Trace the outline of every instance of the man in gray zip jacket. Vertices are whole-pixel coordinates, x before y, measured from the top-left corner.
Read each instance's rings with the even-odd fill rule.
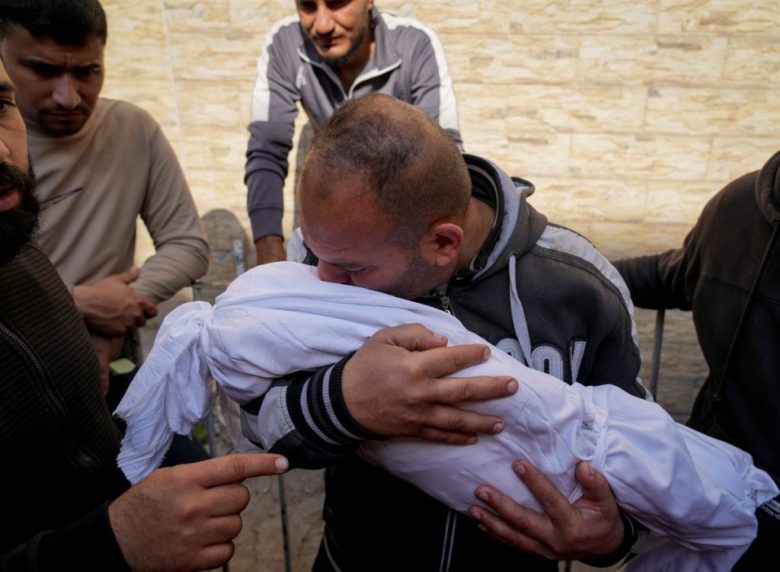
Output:
[[[285,259],[282,225],[283,210],[283,186],[288,170],[288,157],[292,144],[297,101],[301,103],[315,132],[344,101],[375,92],[387,93],[422,109],[437,121],[457,143],[461,144],[455,97],[442,45],[434,32],[415,20],[381,13],[375,9],[373,0],[344,0],[335,4],[321,0],[296,0],[298,14],[275,23],[268,34],[258,62],[258,74],[253,93],[245,178],[248,191],[248,207],[258,264]]]
[[[348,103],[335,113],[314,140],[300,178],[301,232],[321,279],[359,286],[422,302],[451,312],[468,328],[531,367],[581,385],[613,384],[640,398],[647,394],[637,379],[640,362],[629,294],[617,271],[586,239],[567,229],[551,224],[525,201],[531,184],[508,176],[489,161],[461,153],[438,126],[420,110],[385,95],[373,94]],[[420,373],[429,370],[426,364],[403,368],[408,356],[399,347],[380,355],[366,351],[378,343],[369,341],[358,353],[328,368],[275,382],[261,398],[244,406],[243,421],[245,435],[270,451],[286,453],[295,467],[327,467],[324,539],[314,570],[427,570],[556,571],[558,559],[598,559],[599,564],[609,564],[626,553],[634,537],[631,520],[620,513],[608,488],[588,471],[576,474],[587,499],[572,504],[549,489],[540,490],[523,480],[538,497],[558,499],[545,515],[528,510],[523,541],[507,546],[481,531],[474,520],[445,506],[409,484],[362,460],[354,451],[362,440],[392,437],[412,437],[456,443],[446,431],[464,433],[462,443],[477,438],[457,423],[443,427],[437,401],[420,399]],[[439,386],[438,379],[427,379],[421,386]],[[537,485],[541,480],[530,470],[526,472]],[[538,553],[544,560],[521,551]]]

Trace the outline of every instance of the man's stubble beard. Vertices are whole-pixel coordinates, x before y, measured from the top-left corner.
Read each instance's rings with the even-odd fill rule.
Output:
[[[20,203],[13,209],[0,213],[0,263],[4,263],[16,256],[23,246],[31,241],[35,236],[38,229],[40,205],[34,193],[35,179],[31,166],[27,174],[15,167],[2,163],[0,167],[0,188],[16,188],[20,193]]]
[[[323,57],[324,62],[335,70],[338,70],[351,64],[356,54],[370,39],[372,31],[372,24],[371,17],[370,14],[366,21],[366,25],[362,29],[345,55],[335,58]]]
[[[448,279],[446,271],[430,264],[416,252],[411,259],[405,272],[394,284],[382,290],[383,292],[400,298],[412,300],[416,299],[426,294],[441,284],[446,283]]]

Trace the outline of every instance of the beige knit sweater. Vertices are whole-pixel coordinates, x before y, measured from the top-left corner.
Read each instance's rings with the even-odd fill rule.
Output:
[[[80,133],[56,139],[29,128],[29,149],[38,180],[37,193],[44,209],[38,246],[51,260],[67,286],[92,283],[113,274],[125,271],[134,263],[137,219],[140,215],[155,244],[156,252],[141,265],[140,278],[131,286],[155,303],[165,300],[204,274],[208,263],[208,248],[197,211],[179,163],[159,125],[148,113],[127,102],[100,99],[93,114]]]

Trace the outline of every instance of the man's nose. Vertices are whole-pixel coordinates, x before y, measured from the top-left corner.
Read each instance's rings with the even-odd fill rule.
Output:
[[[318,35],[328,35],[334,32],[335,26],[332,11],[325,6],[318,8],[315,16],[314,27],[314,32]]]
[[[333,283],[346,284],[350,283],[350,274],[345,270],[337,266],[332,265],[322,261],[319,261],[317,267],[318,275],[321,280]]]
[[[2,138],[0,138],[0,164],[5,164],[6,160],[10,157],[11,153],[10,149]]]
[[[69,74],[66,73],[57,79],[53,95],[53,99],[56,104],[62,108],[70,110],[76,108],[81,102],[81,97],[79,94],[76,82]]]

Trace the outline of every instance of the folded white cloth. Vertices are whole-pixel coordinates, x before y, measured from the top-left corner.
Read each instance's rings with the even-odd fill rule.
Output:
[[[513,396],[467,406],[471,409],[500,416],[508,423],[505,431],[495,436],[482,436],[473,446],[453,446],[408,439],[364,443],[360,454],[461,512],[476,502],[473,493],[478,484],[488,483],[510,495],[521,504],[539,509],[538,503],[510,469],[512,460],[522,458],[534,463],[571,502],[582,494],[574,477],[577,461],[586,460],[605,475],[621,507],[663,538],[644,558],[649,562],[673,554],[678,569],[729,570],[756,535],[755,508],[779,492],[769,475],[753,466],[751,457],[741,450],[677,424],[659,405],[630,396],[616,387],[571,385],[525,366],[493,346],[488,362],[462,371],[459,375],[511,375],[518,380],[521,389]],[[321,282],[313,268],[288,261],[257,267],[238,277],[213,306],[200,302],[181,305],[165,319],[153,348],[116,411],[128,424],[118,463],[132,483],[157,468],[174,432],[189,434],[193,423],[206,417],[210,401],[205,379],[211,375],[231,399],[243,403],[265,393],[273,380],[290,373],[330,365],[361,346],[379,328],[417,322],[447,337],[450,344],[486,343],[449,314],[409,301],[357,287]]]

